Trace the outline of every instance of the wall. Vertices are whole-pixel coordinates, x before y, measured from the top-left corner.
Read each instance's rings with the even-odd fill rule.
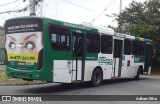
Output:
[[[4,27],[0,26],[0,48],[4,48],[5,38]]]

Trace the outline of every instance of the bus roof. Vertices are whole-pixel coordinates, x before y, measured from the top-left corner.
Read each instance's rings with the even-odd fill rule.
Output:
[[[82,25],[94,28],[98,29],[98,32],[102,34],[113,35],[114,35],[114,30],[110,28],[106,27],[98,26],[92,24],[84,23]]]
[[[20,19],[27,19],[36,18],[43,19],[40,17],[34,16],[30,17],[32,16],[21,16],[23,17],[19,17],[11,18],[5,21],[15,20]]]
[[[23,16],[25,17],[20,17],[12,18],[5,21],[7,21],[21,19],[30,19],[35,18],[33,19],[37,18],[38,19],[42,19],[48,22],[49,23],[53,23],[59,25],[73,28],[78,29],[90,31],[95,32],[102,34],[111,35],[111,36],[115,36],[123,38],[134,39],[141,41],[144,41],[148,43],[152,43],[152,40],[139,37],[137,37],[125,34],[120,33],[116,33],[113,29],[106,27],[98,26],[91,24],[87,23],[77,24],[66,22],[53,19],[44,17],[30,16]]]
[[[85,26],[81,24],[76,24],[63,21],[61,21],[53,19],[43,17],[44,20],[49,20],[50,23],[55,23],[53,24],[64,26],[73,28],[77,29],[90,31],[95,32],[99,33],[98,32],[98,29],[93,27]]]

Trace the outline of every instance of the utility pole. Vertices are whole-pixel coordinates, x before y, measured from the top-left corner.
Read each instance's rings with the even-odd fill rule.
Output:
[[[36,4],[37,0],[29,0],[30,4],[30,16],[36,16],[35,9]]]
[[[120,0],[120,4],[119,13],[120,17],[118,18],[122,18],[121,17],[122,5],[122,0]],[[120,31],[118,32],[122,32],[121,21],[122,23],[121,19],[120,20],[118,28],[120,28],[118,30]]]
[[[121,15],[122,7],[122,0],[120,0],[120,6],[119,11],[120,9],[120,13]]]
[[[29,0],[30,6],[30,16],[36,16],[36,6],[38,3],[39,2],[43,2],[43,0]],[[23,0],[24,3],[26,0]]]

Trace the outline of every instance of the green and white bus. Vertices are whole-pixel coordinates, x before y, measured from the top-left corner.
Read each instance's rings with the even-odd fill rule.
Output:
[[[16,78],[22,78],[28,80],[40,80],[49,82],[60,83],[64,83],[85,82],[90,81],[93,86],[97,86],[101,85],[102,81],[106,79],[132,77],[139,80],[139,75],[145,73],[149,73],[151,69],[152,55],[152,51],[153,43],[151,40],[118,33],[115,33],[113,29],[98,27],[94,26],[85,24],[74,24],[70,23],[47,18],[31,17],[21,17],[17,18],[10,19],[5,22],[5,27],[6,41],[5,45],[6,53],[6,72],[8,76]]]

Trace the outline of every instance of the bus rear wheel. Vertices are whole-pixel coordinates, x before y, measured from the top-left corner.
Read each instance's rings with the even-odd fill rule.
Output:
[[[103,75],[101,74],[103,74],[101,70],[99,69],[95,69],[92,75],[92,77],[91,82],[92,86],[97,87],[101,85],[103,79]]]

